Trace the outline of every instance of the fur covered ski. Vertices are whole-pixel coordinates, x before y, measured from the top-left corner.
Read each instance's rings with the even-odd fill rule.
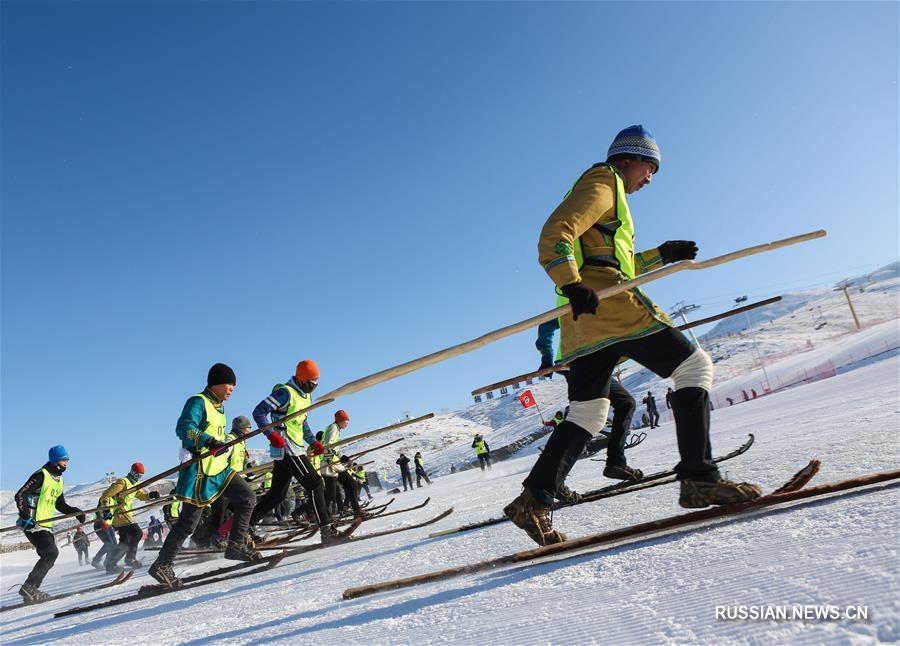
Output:
[[[676,478],[674,470],[666,470],[647,475],[638,480],[624,481],[580,494],[578,502],[568,503],[559,502],[554,505],[554,510],[564,507],[591,502],[615,496],[675,482]],[[474,530],[510,521],[506,516],[500,516],[437,532],[431,533],[428,537],[433,538]],[[754,444],[755,436],[750,433],[747,441],[739,447],[728,454],[714,458],[713,462],[717,464],[743,454]]]
[[[571,552],[583,555],[585,549],[628,541],[632,545],[654,538],[671,530],[688,531],[693,528],[706,526],[707,522],[722,518],[726,524],[731,518],[754,513],[766,514],[766,509],[794,502],[819,498],[831,495],[843,495],[855,489],[886,483],[880,487],[874,487],[863,492],[883,490],[900,486],[899,482],[889,482],[900,479],[900,470],[878,473],[808,488],[803,487],[815,474],[820,466],[818,460],[813,460],[778,489],[769,494],[748,502],[710,508],[630,526],[619,529],[520,552],[497,558],[402,579],[348,589],[343,592],[343,599],[351,599],[383,591],[408,587],[424,583],[452,578],[460,575],[493,569],[501,566],[529,561],[539,563],[544,559]]]
[[[182,585],[175,587],[171,587],[160,584],[142,586],[136,593],[86,606],[72,608],[55,613],[56,618],[87,612],[92,610],[115,606],[141,600],[160,595],[225,581],[255,574],[271,569],[280,563],[287,556],[288,552],[281,552],[276,555],[252,562],[244,562],[231,566],[196,575],[181,578]]]
[[[74,591],[52,595],[45,601],[41,602],[12,604],[0,608],[0,612],[48,602],[90,592],[112,587],[121,584],[130,579],[133,574],[132,570],[127,570],[122,569],[114,580],[86,588]]]

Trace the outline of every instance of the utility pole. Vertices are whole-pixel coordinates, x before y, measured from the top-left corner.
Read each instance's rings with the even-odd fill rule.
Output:
[[[850,280],[845,280],[840,283],[838,283],[834,291],[843,291],[845,296],[853,319],[857,330],[861,330],[861,326],[849,295],[848,289],[850,285]]]
[[[694,304],[686,305],[683,300],[675,305],[669,316],[675,317],[680,316],[685,324],[686,326],[689,322],[685,315],[686,313],[700,308],[700,306]],[[688,329],[689,332],[695,344],[699,347],[699,343],[692,329]]]
[[[766,390],[770,392],[771,390],[771,385],[769,381],[766,369],[759,350],[758,343],[755,336],[751,336],[757,358],[760,364],[765,380]],[[749,316],[749,312],[744,311],[747,323],[748,336],[752,331],[752,323]],[[748,297],[744,296],[743,297],[735,298],[735,306],[738,306],[742,302],[746,301]]]

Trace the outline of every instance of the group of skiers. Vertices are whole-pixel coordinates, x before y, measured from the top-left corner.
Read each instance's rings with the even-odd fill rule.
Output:
[[[569,412],[558,422],[523,485],[523,491],[503,509],[507,517],[540,545],[564,541],[566,536],[553,528],[551,511],[554,500],[565,495],[565,478],[587,444],[603,430],[610,407],[615,411],[604,476],[626,480],[641,477],[641,472],[628,466],[622,448],[635,401],[611,375],[619,360],[630,358],[664,378],[673,378],[674,390],[667,399],[673,411],[681,460],[675,469],[681,482],[679,503],[688,509],[749,500],[761,495],[758,485],[724,480],[713,461],[709,436],[709,395],[713,374],[711,358],[687,339],[638,287],[598,301],[597,292],[669,263],[696,257],[696,242],[672,239],[641,253],[634,251],[635,224],[626,197],[649,184],[660,165],[660,152],[654,136],[638,124],[618,132],[604,161],[584,171],[546,222],[538,243],[539,261],[558,291],[560,304],[570,303],[572,312],[559,317],[561,363],[567,364]],[[300,361],[289,381],[276,384],[252,412],[255,423],[265,430],[274,462],[270,487],[258,500],[246,479],[239,477],[246,455],[242,443],[230,447],[250,429],[249,419],[228,427],[224,406],[236,386],[235,372],[220,362],[210,368],[205,389],[187,399],[176,425],[176,434],[187,459],[179,473],[174,495],[181,508],[166,521],[172,526],[149,572],[154,579],[171,587],[179,584],[171,565],[187,537],[197,529],[203,508],[211,507],[206,532],[221,528],[223,515],[230,511],[230,527],[225,544],[224,558],[245,561],[260,560],[252,528],[286,498],[293,479],[304,488],[308,513],[326,545],[337,536],[331,509],[340,487],[358,517],[365,514],[358,503],[358,481],[349,458],[335,449],[350,417],[342,410],[320,436],[313,434],[302,411],[310,405],[321,374],[314,360]],[[54,512],[76,513],[82,525],[86,516],[64,500],[62,475],[70,458],[62,445],[51,448],[47,463],[30,477],[16,495],[20,526],[41,557],[19,592],[29,603],[47,598],[38,588],[59,554],[52,531]],[[145,493],[139,488],[144,466],[136,462],[126,477],[114,482],[101,498],[110,508],[103,512],[100,527],[110,520],[118,535],[118,545],[107,543],[106,568],[112,570],[124,555],[126,564],[136,564],[135,549],[141,534],[130,513],[133,498],[152,499],[155,492]],[[472,443],[482,469],[490,468],[490,449],[480,435]],[[405,489],[413,487],[407,457],[397,459]],[[417,475],[430,483],[418,453],[415,459]]]
[[[174,501],[163,509],[169,531],[148,573],[164,585],[179,585],[172,569],[173,560],[190,534],[196,544],[211,545],[224,525],[229,524],[224,556],[228,559],[251,561],[261,559],[251,527],[270,514],[288,494],[293,479],[304,488],[307,517],[319,527],[321,539],[325,545],[337,535],[330,510],[336,509],[339,489],[357,517],[366,517],[359,503],[360,486],[369,494],[365,470],[337,449],[341,431],[349,426],[349,415],[341,409],[335,413],[334,420],[318,437],[314,436],[302,411],[309,406],[320,375],[314,360],[299,361],[292,378],[277,385],[255,408],[252,415],[259,426],[272,426],[265,434],[274,460],[268,487],[259,500],[244,477],[237,477],[245,468],[247,456],[244,443],[228,444],[243,437],[252,427],[248,417],[238,416],[228,428],[224,406],[237,384],[234,370],[218,362],[208,371],[206,388],[188,399],[175,426],[185,459],[173,493]],[[16,495],[20,526],[41,557],[19,592],[28,603],[47,599],[39,587],[58,556],[52,520],[56,513],[75,514],[80,525],[86,522],[85,514],[65,502],[62,476],[70,457],[62,445],[50,449],[47,463],[30,477]],[[117,479],[101,495],[93,527],[103,546],[91,563],[115,573],[123,556],[126,565],[140,566],[135,554],[143,532],[133,519],[133,500],[158,500],[158,491],[145,492],[140,485],[145,467],[136,461],[125,477]],[[152,528],[158,539],[162,537],[162,525]]]

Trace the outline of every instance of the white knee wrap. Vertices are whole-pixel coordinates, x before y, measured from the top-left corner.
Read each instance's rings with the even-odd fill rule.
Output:
[[[701,388],[709,392],[712,386],[713,376],[713,364],[708,354],[702,348],[698,348],[677,367],[671,376],[674,382],[674,387],[676,391],[682,388],[693,387]]]
[[[605,425],[611,401],[607,398],[599,398],[588,401],[574,401],[570,402],[569,412],[566,417],[566,421],[570,421],[589,432],[591,436],[597,436]]]

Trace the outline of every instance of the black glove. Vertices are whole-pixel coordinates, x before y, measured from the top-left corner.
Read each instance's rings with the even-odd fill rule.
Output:
[[[158,491],[152,491],[148,493],[149,499],[153,500],[157,499],[161,496],[160,495]]]
[[[569,299],[573,313],[573,320],[577,320],[578,316],[584,314],[595,314],[599,305],[599,299],[595,291],[589,287],[580,282],[566,285],[561,288],[562,294]]]
[[[668,264],[682,260],[691,260],[697,257],[698,249],[695,241],[681,240],[672,240],[662,243],[658,248],[659,252],[664,264]]]
[[[213,438],[207,441],[205,448],[210,451],[212,451],[214,456],[219,456],[227,450],[222,448],[226,446],[226,443],[220,441]]]
[[[76,518],[80,524],[84,524],[86,521],[86,516],[84,513],[80,513],[76,515]]]

